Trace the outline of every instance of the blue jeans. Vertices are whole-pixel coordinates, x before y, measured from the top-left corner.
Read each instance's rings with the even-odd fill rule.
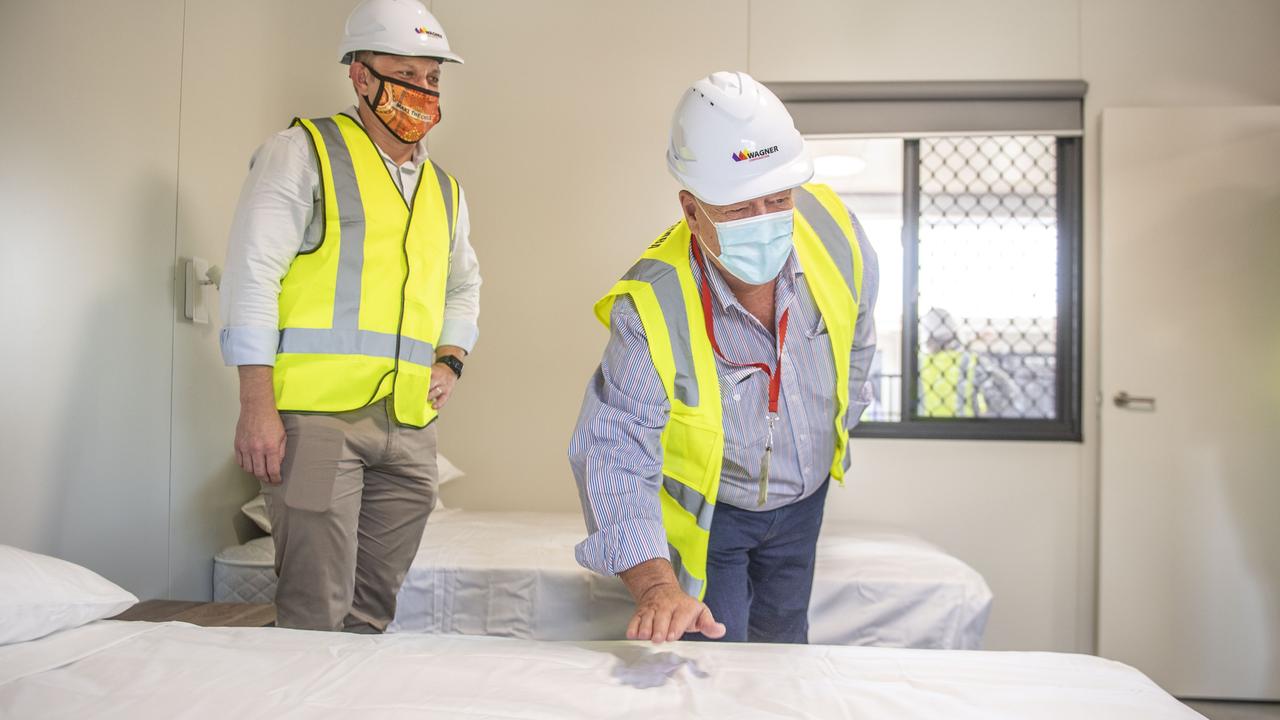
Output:
[[[829,481],[811,496],[799,502],[770,511],[754,512],[722,504],[715,506],[708,549],[707,590],[704,600],[717,620],[726,626],[725,641],[806,644],[808,640],[808,611],[815,567],[815,551],[829,485]],[[684,637],[689,640],[707,640],[695,632]]]

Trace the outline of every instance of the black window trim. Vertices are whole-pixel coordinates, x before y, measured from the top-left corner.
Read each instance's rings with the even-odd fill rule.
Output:
[[[1082,386],[1082,309],[1081,305],[1082,265],[1082,171],[1083,141],[1079,136],[1057,136],[1058,312],[1055,403],[1057,419],[979,418],[916,418],[919,307],[917,302],[920,189],[919,168],[919,139],[904,139],[903,208],[903,302],[901,406],[901,421],[862,421],[850,435],[871,438],[1082,442],[1081,402]]]
[[[851,432],[852,437],[1082,442],[1082,336],[1082,228],[1084,99],[1089,85],[1080,79],[1044,80],[1009,79],[976,81],[803,82],[787,81],[766,83],[791,111],[801,134],[820,137],[892,137],[904,140],[903,311],[903,367],[899,388],[902,404],[900,421],[863,421]],[[992,136],[1030,134],[1057,137],[1058,310],[1055,403],[1055,419],[949,418],[917,418],[916,414],[918,309],[917,297],[919,210],[919,139],[949,135]]]

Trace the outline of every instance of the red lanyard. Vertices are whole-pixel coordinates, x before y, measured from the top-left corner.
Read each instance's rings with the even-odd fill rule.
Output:
[[[726,358],[721,350],[716,337],[711,302],[711,291],[708,276],[708,269],[703,259],[700,245],[695,236],[692,240],[694,256],[701,270],[701,283],[700,294],[707,333],[716,354],[727,364],[737,367],[750,367],[760,369],[769,377],[768,404],[768,412],[777,416],[782,372],[782,360],[789,315],[789,307],[784,311],[778,324],[777,361],[776,367],[772,368],[765,363],[737,363]]]

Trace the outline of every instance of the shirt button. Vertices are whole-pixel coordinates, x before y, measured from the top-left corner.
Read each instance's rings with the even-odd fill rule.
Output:
[[[807,435],[803,434],[802,434],[800,435],[799,436],[799,440],[803,441],[807,440]]]
[[[733,399],[735,402],[740,401],[740,394],[735,393],[733,396]]]

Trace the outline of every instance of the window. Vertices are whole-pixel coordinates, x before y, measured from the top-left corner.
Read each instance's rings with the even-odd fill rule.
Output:
[[[802,84],[773,86],[793,112],[814,156],[816,181],[830,185],[856,214],[879,255],[880,283],[876,316],[878,346],[871,374],[874,400],[854,435],[888,437],[1079,440],[1080,432],[1079,214],[1080,210],[1080,83],[968,83],[956,88],[946,84]]]

